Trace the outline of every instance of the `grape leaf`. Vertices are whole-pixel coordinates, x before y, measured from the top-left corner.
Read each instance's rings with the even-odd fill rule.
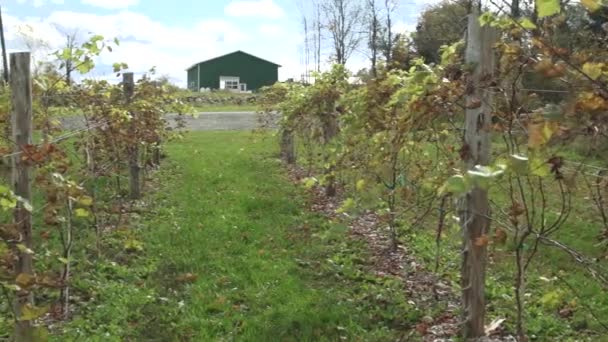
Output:
[[[536,0],[536,2],[538,13],[539,18],[542,18],[554,15],[560,13],[561,9],[560,4],[560,0]]]

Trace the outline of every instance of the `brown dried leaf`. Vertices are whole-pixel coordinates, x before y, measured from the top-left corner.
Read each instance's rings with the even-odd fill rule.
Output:
[[[478,247],[482,247],[488,245],[489,241],[489,239],[487,235],[483,235],[477,238],[476,237],[474,244]]]
[[[195,282],[198,278],[199,277],[195,274],[191,273],[184,273],[186,274],[182,274],[176,277],[176,281],[178,282],[185,283],[191,283]]]
[[[494,243],[502,245],[506,243],[507,238],[507,234],[503,229],[497,228],[495,232],[494,241]]]

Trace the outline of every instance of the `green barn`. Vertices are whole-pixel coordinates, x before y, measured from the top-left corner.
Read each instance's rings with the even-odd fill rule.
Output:
[[[272,85],[278,81],[278,69],[280,65],[249,54],[239,50],[235,52],[204,61],[198,63],[187,69],[187,81],[188,89],[195,91],[199,91],[202,89],[220,89],[238,92],[251,91],[257,90],[265,86]]]

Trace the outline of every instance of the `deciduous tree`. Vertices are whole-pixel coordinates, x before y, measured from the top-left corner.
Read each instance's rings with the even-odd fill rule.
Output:
[[[363,10],[360,0],[324,0],[321,4],[321,8],[326,19],[324,26],[328,32],[332,42],[333,52],[333,58],[337,64],[344,65],[354,52],[359,46],[363,38],[362,34],[363,30],[361,26]]]

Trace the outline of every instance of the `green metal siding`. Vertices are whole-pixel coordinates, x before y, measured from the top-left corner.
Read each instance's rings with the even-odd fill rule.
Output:
[[[234,53],[230,54],[198,64],[200,81],[198,89],[205,88],[218,89],[220,86],[220,76],[235,76],[240,78],[240,83],[247,83],[247,90],[257,90],[264,86],[272,85],[278,81],[278,65],[274,64],[239,51]],[[190,88],[191,79],[195,80],[197,65],[188,71],[188,83]],[[190,76],[192,70],[195,74]]]
[[[197,70],[198,68],[199,67],[195,66],[188,70],[187,83],[187,88],[193,91],[197,91],[200,90],[200,86],[199,88],[198,83]]]

